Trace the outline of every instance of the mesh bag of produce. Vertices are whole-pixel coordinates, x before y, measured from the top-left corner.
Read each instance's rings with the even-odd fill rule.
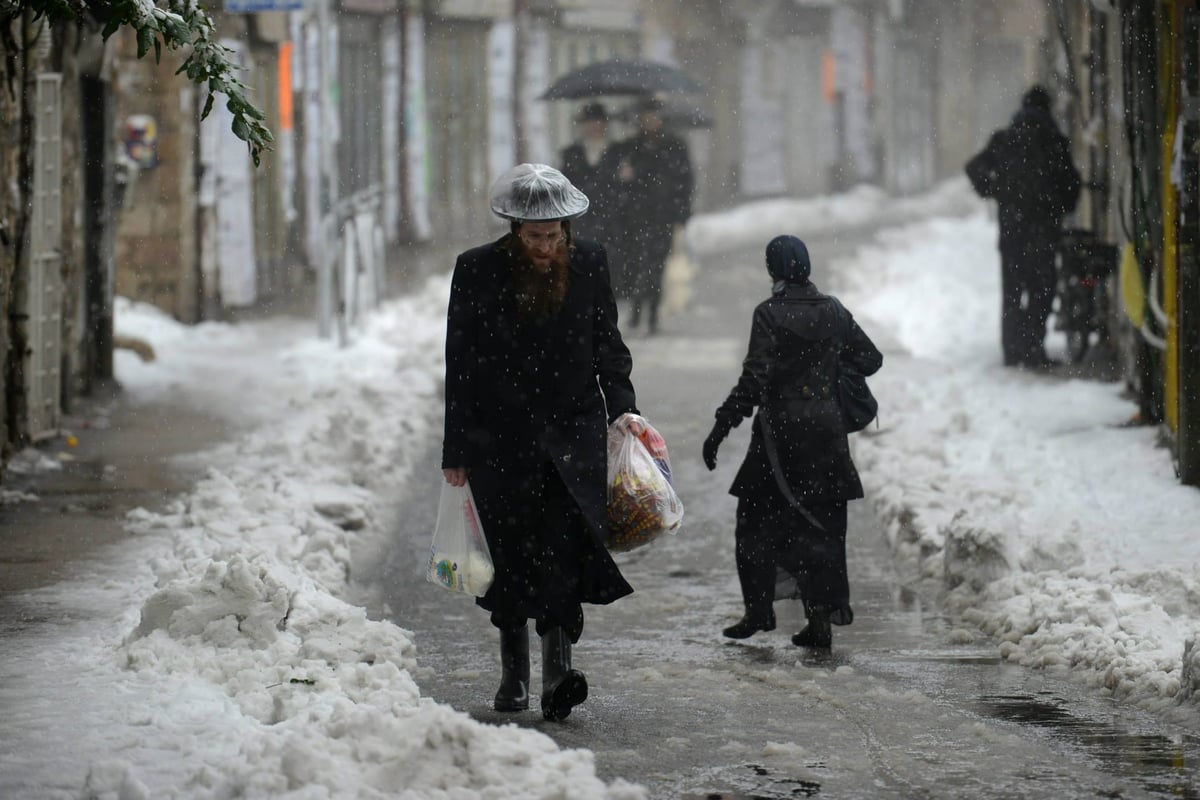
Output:
[[[607,519],[610,536],[608,546],[612,552],[626,552],[653,542],[663,534],[677,532],[683,518],[683,506],[670,481],[671,471],[665,441],[643,418],[627,415],[608,429],[608,450]]]

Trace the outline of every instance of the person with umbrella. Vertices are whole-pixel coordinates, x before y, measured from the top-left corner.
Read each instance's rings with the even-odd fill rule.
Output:
[[[662,113],[664,105],[659,99],[647,95],[636,103],[638,131],[632,138],[613,146],[613,160],[616,164],[615,187],[615,228],[620,232],[614,239],[628,280],[623,288],[632,301],[629,324],[636,329],[645,313],[649,335],[657,332],[663,273],[674,239],[690,216],[694,181],[688,147],[681,138],[666,130]]]
[[[654,61],[632,58],[613,58],[587,64],[572,70],[561,76],[540,96],[544,100],[576,100],[608,95],[643,95],[651,93],[696,93],[702,91],[702,87],[688,75],[672,65]]]
[[[533,619],[542,642],[541,712],[547,720],[562,720],[589,695],[585,675],[571,666],[571,647],[583,632],[583,603],[608,604],[633,592],[607,550],[606,497],[607,426],[615,422],[640,432],[627,415],[637,413],[630,352],[621,339],[603,246],[572,237],[571,221],[589,210],[589,199],[557,170],[544,164],[520,164],[500,177],[491,189],[491,210],[510,222],[510,231],[498,240],[459,254],[453,274],[447,316],[444,438],[442,464],[445,480],[455,487],[470,483],[495,567],[494,583],[477,604],[491,613],[491,623],[499,629],[502,677],[494,702],[496,711],[521,711],[529,708],[529,619]]]
[[[573,232],[577,239],[589,239],[607,245],[610,239],[609,218],[612,211],[611,206],[613,168],[609,163],[608,112],[603,103],[591,102],[583,106],[575,118],[579,137],[560,152],[560,172],[590,199],[589,213],[575,222]]]

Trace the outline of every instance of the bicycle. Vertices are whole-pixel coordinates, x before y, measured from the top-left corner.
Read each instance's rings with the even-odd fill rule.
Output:
[[[1092,338],[1095,333],[1097,344],[1105,342],[1108,337],[1109,296],[1107,286],[1108,278],[1115,270],[1118,257],[1118,247],[1099,241],[1094,232],[1082,229],[1068,229],[1063,231],[1056,253],[1056,272],[1055,329],[1064,332],[1067,340],[1067,357],[1073,365],[1082,362],[1092,344]]]

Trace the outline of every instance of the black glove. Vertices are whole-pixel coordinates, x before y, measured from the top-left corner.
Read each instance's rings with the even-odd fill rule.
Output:
[[[720,445],[734,426],[732,421],[727,417],[719,416],[703,445],[703,459],[705,464],[710,471],[715,469],[717,461],[717,454]]]

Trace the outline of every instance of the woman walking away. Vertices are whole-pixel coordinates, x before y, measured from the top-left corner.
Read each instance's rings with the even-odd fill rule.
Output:
[[[832,640],[831,624],[846,625],[852,623],[845,545],[848,500],[863,498],[863,489],[850,454],[846,423],[836,394],[840,368],[847,365],[868,376],[880,369],[883,356],[836,298],[821,293],[809,279],[812,267],[806,245],[794,236],[778,236],[766,248],[766,266],[774,283],[772,295],[755,309],[748,351],[739,381],[716,413],[716,422],[702,449],[707,468],[714,469],[719,445],[742,419],[755,414],[750,448],[729,492],[738,498],[735,539],[736,563],[745,606],[745,617],[722,632],[728,638],[741,639],[776,627],[773,603],[777,599],[800,598],[809,624],[791,639],[799,647],[830,648]]]

